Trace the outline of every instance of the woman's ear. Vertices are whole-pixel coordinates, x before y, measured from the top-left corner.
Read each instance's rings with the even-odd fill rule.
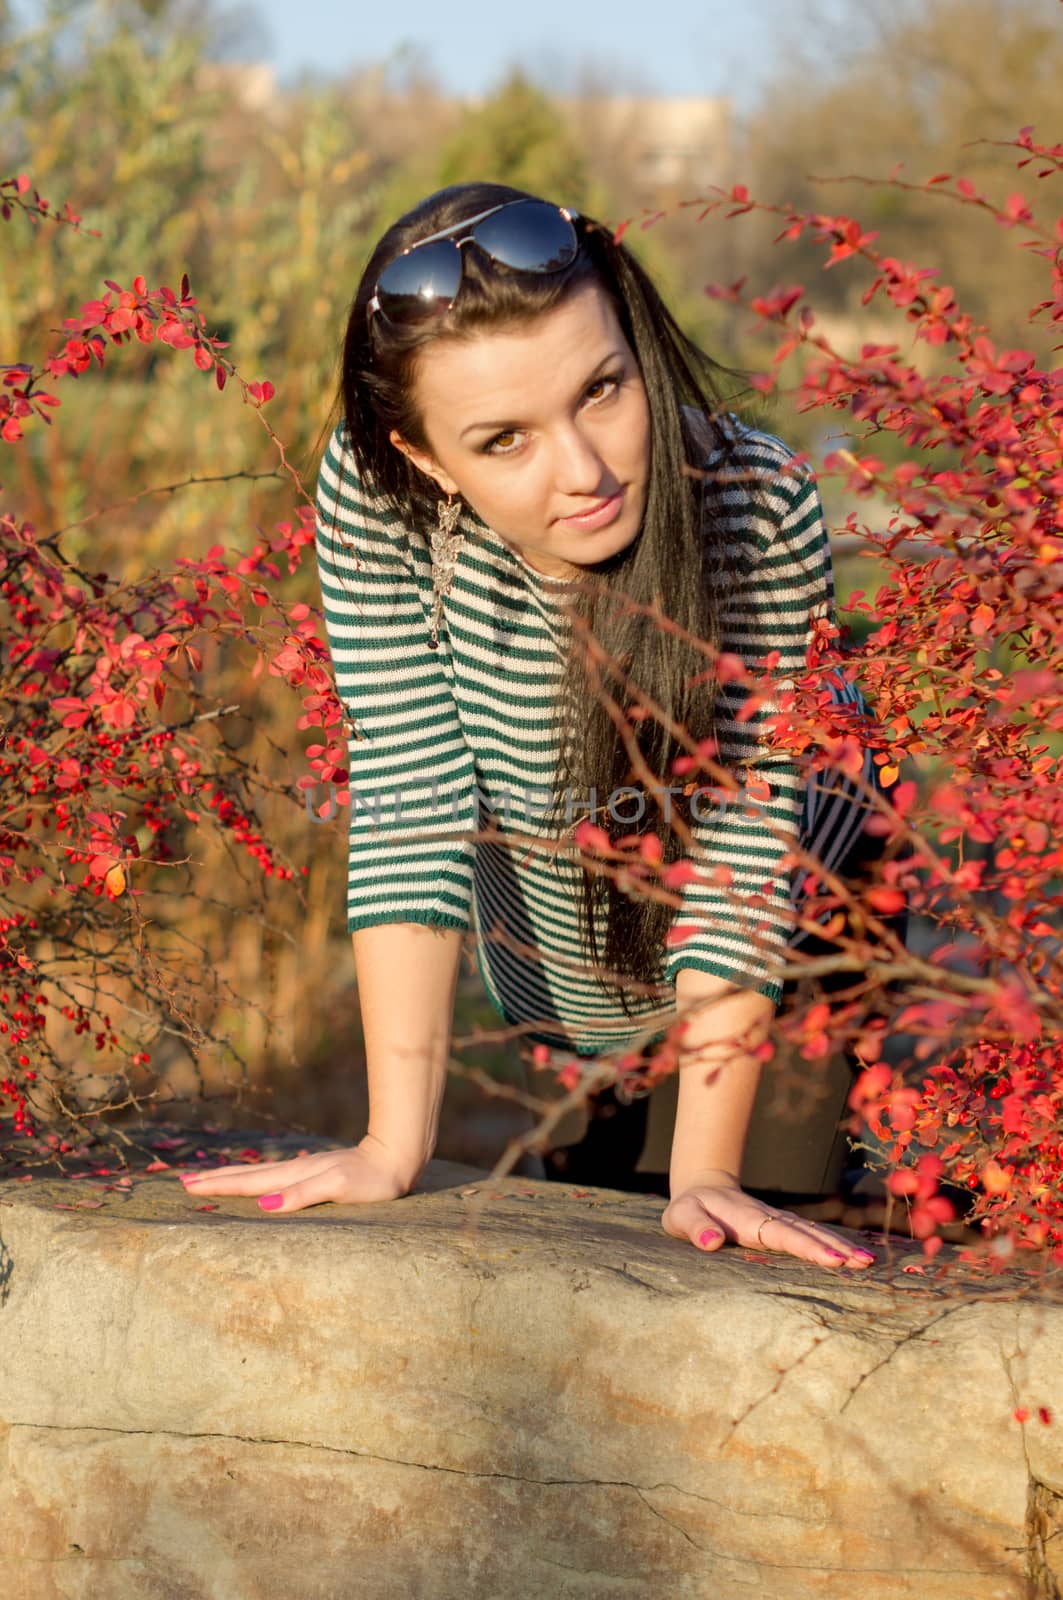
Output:
[[[429,454],[416,448],[403,439],[396,430],[392,429],[389,434],[389,439],[393,446],[406,456],[419,470],[432,479],[446,495],[455,495],[460,493],[458,486],[443,470]]]

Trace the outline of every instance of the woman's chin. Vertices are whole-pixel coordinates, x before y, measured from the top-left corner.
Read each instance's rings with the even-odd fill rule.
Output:
[[[603,529],[595,533],[585,533],[568,540],[564,549],[558,549],[559,559],[584,568],[600,567],[622,556],[635,542],[641,529],[641,524],[630,531],[617,524]]]

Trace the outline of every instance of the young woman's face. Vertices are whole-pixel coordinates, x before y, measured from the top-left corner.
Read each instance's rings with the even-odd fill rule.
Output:
[[[425,346],[417,365],[414,394],[431,453],[417,452],[392,431],[391,441],[437,481],[444,493],[457,494],[531,566],[553,578],[576,578],[585,566],[605,560],[630,544],[639,532],[645,508],[650,464],[650,416],[642,376],[607,295],[596,285],[586,286],[546,315],[515,329],[485,332],[462,341],[441,339]],[[582,522],[573,518],[601,508],[601,513]]]

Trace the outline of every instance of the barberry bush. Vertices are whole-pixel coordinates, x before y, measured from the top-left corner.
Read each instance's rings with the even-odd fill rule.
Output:
[[[161,1041],[169,1065],[177,1052],[200,1064],[208,1053],[240,1055],[218,1018],[251,997],[231,994],[194,933],[192,909],[206,906],[219,921],[238,903],[246,914],[298,922],[306,864],[293,858],[262,820],[263,805],[305,809],[304,789],[285,751],[272,765],[249,756],[224,735],[229,718],[244,708],[220,695],[235,659],[252,686],[265,672],[298,691],[290,707],[293,728],[318,731],[321,774],[331,777],[340,711],[310,606],[279,594],[314,540],[314,506],[264,416],[273,384],[243,379],[206,326],[189,283],[152,289],[138,276],[127,289],[114,282],[65,321],[60,346],[37,367],[23,362],[0,368],[0,450],[28,449],[35,429],[56,427],[65,386],[109,365],[134,340],[193,363],[218,401],[230,379],[269,434],[301,504],[291,519],[231,550],[215,544],[136,577],[88,567],[67,530],[39,529],[0,504],[0,1046],[4,1059],[0,1086],[15,1132],[31,1136],[47,1127],[53,1147],[64,1150],[106,1111],[145,1106],[159,1088],[152,1057]],[[22,174],[0,185],[0,214],[6,224],[81,230],[81,219],[69,204],[56,210]],[[248,898],[246,865],[264,893]]]
[[[829,1021],[865,1064],[849,1096],[854,1136],[873,1134],[891,1165],[887,1188],[910,1205],[911,1228],[931,1256],[955,1208],[939,1187],[946,1179],[977,1197],[970,1214],[988,1236],[990,1262],[1007,1263],[1018,1250],[1044,1250],[1063,1263],[1063,781],[1063,374],[1054,360],[1063,319],[1063,216],[1039,221],[1029,189],[992,198],[961,175],[937,173],[920,185],[881,180],[975,209],[987,224],[987,252],[1001,240],[1044,261],[1045,296],[1028,310],[1032,348],[999,348],[931,268],[893,258],[857,218],[763,205],[739,187],[700,209],[733,217],[754,209],[780,216],[779,242],[807,236],[827,247],[824,268],[859,273],[860,305],[897,318],[898,343],[864,343],[857,355],[841,353],[819,334],[804,284],[745,299],[742,283],[709,286],[714,297],[746,308],[775,343],[757,386],[770,395],[792,356],[801,362],[792,392],[798,410],[843,413],[847,446],[826,452],[820,477],[837,479],[846,495],[873,505],[886,524],[872,529],[852,511],[843,523],[877,558],[885,579],[871,597],[855,590],[842,610],[843,634],[816,653],[862,683],[886,736],[875,758],[899,783],[890,806],[868,826],[913,851],[884,863],[881,885],[866,896],[873,911],[908,905],[934,936],[928,952],[908,949],[897,1007],[880,1019],[834,1014]],[[777,737],[818,769],[827,759],[857,762],[842,728],[824,738],[815,670],[783,702]],[[1028,126],[1011,142],[1027,180],[1059,182],[1063,146],[1036,143]],[[915,1038],[910,1060],[886,1064],[887,1039],[900,1031]],[[853,952],[869,970],[893,955],[869,940]],[[797,1032],[827,1023],[822,1005],[794,1020]],[[830,1044],[824,1030],[807,1039],[803,1054],[815,1057]]]

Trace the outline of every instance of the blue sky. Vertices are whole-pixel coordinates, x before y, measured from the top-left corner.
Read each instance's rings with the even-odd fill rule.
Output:
[[[292,87],[306,72],[330,77],[389,61],[400,74],[411,58],[440,82],[445,92],[467,97],[489,93],[518,63],[543,87],[565,95],[584,87],[580,72],[593,71],[597,87],[620,94],[674,97],[729,97],[736,112],[751,106],[767,77],[785,63],[799,73],[798,55],[806,54],[817,65],[834,63],[862,29],[860,0],[563,0],[508,3],[498,0],[375,0],[370,4],[339,0],[207,0],[206,15],[220,23],[227,38],[223,60],[270,63],[281,87]],[[22,26],[38,26],[50,7],[86,23],[110,12],[102,0],[13,0],[13,14]]]
[[[247,57],[271,62],[282,85],[293,83],[303,68],[330,74],[389,59],[411,48],[452,93],[472,95],[488,92],[514,63],[523,63],[536,79],[565,93],[578,85],[569,79],[582,68],[592,68],[619,92],[670,96],[730,96],[737,107],[747,104],[762,82],[766,67],[778,65],[783,46],[779,30],[796,22],[794,0],[683,0],[653,4],[648,0],[535,0],[534,4],[508,4],[495,0],[410,0],[353,5],[337,0],[254,0],[248,7],[247,40],[256,36],[251,14],[257,14],[268,33],[258,51],[247,51]],[[805,39],[813,45],[828,30],[812,27]]]

